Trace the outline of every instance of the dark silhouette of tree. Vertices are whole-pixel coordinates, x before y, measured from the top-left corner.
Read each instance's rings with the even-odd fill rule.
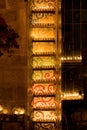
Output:
[[[7,25],[4,19],[0,16],[0,56],[2,56],[5,52],[6,50],[8,53],[8,54],[12,55],[10,54],[15,52],[10,50],[13,49],[11,48],[15,48],[18,49],[19,47],[18,42],[17,44],[16,38],[20,37],[19,36],[14,30],[15,29],[13,29]]]

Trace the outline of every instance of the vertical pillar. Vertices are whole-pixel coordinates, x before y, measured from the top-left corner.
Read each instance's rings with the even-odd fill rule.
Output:
[[[28,29],[28,71],[29,69],[28,75],[29,79],[28,86],[28,114],[30,117],[32,130],[42,130],[46,129],[50,130],[61,130],[61,56],[61,16],[60,12],[61,8],[61,2],[58,0],[33,0],[27,2],[28,7],[27,5]]]

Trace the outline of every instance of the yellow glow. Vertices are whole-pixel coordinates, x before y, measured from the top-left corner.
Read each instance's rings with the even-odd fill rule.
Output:
[[[70,99],[73,100],[77,99],[75,100],[79,99],[83,99],[84,95],[82,94],[81,96],[78,92],[75,92],[71,93],[62,93],[61,97],[63,101],[64,99],[68,100]]]
[[[13,111],[14,114],[20,114],[20,115],[25,113],[25,109],[23,108],[15,108]]]
[[[55,6],[56,2],[52,1],[47,2],[43,1],[39,3],[36,1],[34,1],[34,6],[32,2],[32,6],[31,6],[33,10],[43,10],[54,9],[54,8],[56,5]]]
[[[45,95],[50,94],[54,94],[56,90],[56,86],[54,84],[50,83],[51,84],[34,84],[34,86],[32,88],[32,93],[37,95],[40,94],[40,95],[47,94]]]
[[[33,28],[32,30],[31,37],[35,39],[44,39],[45,38],[46,39],[55,38],[55,34],[53,28],[44,28],[42,31],[42,28],[38,28],[37,30],[37,28]],[[48,32],[49,32],[49,33],[48,34]]]
[[[3,112],[4,114],[8,114],[9,113],[8,109],[4,109]]]
[[[46,57],[40,56],[42,57],[34,57],[33,60],[33,66],[34,68],[39,67],[46,67],[46,68],[50,67],[54,67],[55,65],[55,61],[54,57],[49,56],[51,57]]]
[[[31,10],[35,12],[36,13],[32,13],[31,24],[32,24],[31,29],[31,34],[29,34],[32,39],[31,39],[33,44],[32,47],[32,54],[33,52],[32,61],[32,69],[33,67],[32,74],[32,81],[34,81],[34,85],[32,86],[32,90],[29,90],[29,92],[31,91],[33,95],[33,99],[31,103],[32,111],[30,114],[31,114],[31,120],[33,121],[48,122],[52,122],[60,121],[56,123],[59,123],[61,120],[61,94],[60,90],[61,86],[60,84],[61,78],[61,74],[60,70],[61,64],[61,60],[60,56],[61,50],[61,41],[62,37],[61,32],[61,15],[57,12],[59,12],[61,8],[61,2],[60,2],[56,0],[41,0],[37,2],[38,1],[34,0],[34,4],[32,1]],[[58,21],[56,15],[58,13]],[[57,85],[54,85],[56,81],[57,81]],[[52,55],[55,53],[57,56]],[[55,94],[53,95],[51,97],[51,94]],[[58,40],[57,42],[57,38],[58,36]],[[49,85],[50,83],[51,85],[51,86]],[[58,2],[58,7],[57,5]],[[45,12],[40,12],[43,11]],[[38,95],[41,94],[43,95]],[[18,113],[17,109],[16,110]],[[58,35],[57,33],[58,31]],[[55,43],[54,41],[55,39]],[[48,40],[48,44],[47,42]]]
[[[32,78],[34,81],[41,80],[56,80],[56,75],[54,71],[52,70],[48,70],[50,71],[47,70],[45,71],[34,71],[32,77]]]
[[[0,104],[0,111],[4,110],[3,109],[3,108]]]
[[[57,108],[57,103],[54,98],[55,97],[41,97],[37,98],[39,97],[34,97],[34,99],[32,103],[33,108],[44,108],[48,109],[53,108]]]
[[[37,43],[39,42],[35,42],[34,44],[33,42],[33,54],[38,54],[43,53],[47,54],[45,53],[55,53],[55,47],[53,43],[51,42],[47,43],[49,42],[44,43],[46,42],[42,43],[44,42]],[[49,45],[50,43],[50,47]]]
[[[19,114],[18,111],[14,111],[14,114]]]
[[[57,112],[53,111],[34,111],[33,115],[32,116],[32,120],[35,121],[49,121],[47,122],[53,121],[57,121],[58,117],[57,116]]]
[[[82,60],[82,56],[81,55],[79,56],[71,56],[73,57],[69,56],[65,57],[61,57],[61,61],[73,61],[73,60],[77,61],[81,61]]]
[[[42,25],[46,25],[50,23],[50,24],[54,25],[54,22],[55,18],[54,14],[49,14],[51,13],[47,14],[46,13],[43,15],[45,16],[40,19],[39,20],[36,16],[36,14],[32,14],[32,25],[36,25],[37,24]]]

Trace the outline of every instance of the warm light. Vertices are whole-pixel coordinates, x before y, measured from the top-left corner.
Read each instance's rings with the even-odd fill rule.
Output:
[[[0,111],[4,110],[3,109],[3,108],[0,104]]]
[[[34,86],[32,88],[32,93],[37,95],[38,94],[42,95],[45,94],[45,95],[50,94],[54,94],[56,90],[56,86],[53,84],[52,83],[48,84],[44,83],[46,84],[34,84]]]
[[[34,1],[34,6],[32,3],[32,9],[37,10],[43,10],[54,9],[55,5],[55,2],[53,1],[46,1],[48,2],[43,1],[39,3],[40,2]]]
[[[44,43],[46,42],[39,42],[41,43],[36,42],[34,43],[33,44],[33,53],[36,54],[44,54],[45,52],[45,54],[49,53],[47,54],[51,53],[55,53],[55,48],[53,43],[51,42],[47,43],[49,42]],[[50,47],[49,45],[50,43]]]
[[[25,110],[20,110],[20,114],[24,114],[25,112]]]
[[[53,29],[51,28],[44,28],[43,30],[40,28],[36,29],[38,28],[33,28],[32,30],[31,37],[35,39],[45,39],[43,38],[47,39],[54,38],[55,37],[54,33],[55,34]],[[49,33],[48,34],[48,32],[49,32]]]
[[[38,57],[39,56],[33,58],[33,65],[34,69],[36,67],[54,67],[55,65],[55,61],[54,57],[48,56],[50,57],[42,57],[44,56]]]
[[[74,100],[77,99],[75,100],[79,99],[83,99],[83,95],[84,97],[83,93],[82,95],[77,92],[71,92],[73,93],[68,92],[70,93],[62,93],[61,97],[63,101],[65,98],[67,100],[72,99],[70,100]]]
[[[53,109],[57,108],[57,102],[56,102],[54,97],[34,97],[34,99],[32,103],[32,107],[35,108],[40,108],[40,109],[44,108],[48,109],[55,108]]]
[[[20,115],[25,113],[25,109],[23,108],[15,108],[13,111],[14,114],[20,114]]]
[[[17,114],[15,115],[19,114],[18,111],[14,111],[14,114]]]
[[[48,122],[49,122],[52,124],[54,122],[60,123],[61,121],[61,94],[60,90],[61,86],[61,73],[60,69],[61,67],[61,63],[60,54],[62,50],[61,49],[61,43],[62,39],[61,30],[61,16],[59,13],[59,12],[61,8],[61,2],[53,0],[39,0],[38,2],[35,0],[34,3],[32,1],[31,10],[31,25],[32,23],[31,30],[31,42],[33,43],[32,46],[32,50],[31,50],[33,55],[32,56],[32,76],[31,76],[33,84],[31,87],[33,89],[28,89],[28,92],[31,92],[32,96],[31,107],[31,113],[29,113],[31,116],[31,120],[37,122],[46,122],[47,124],[44,128],[42,123],[39,125],[43,128],[40,129],[52,129],[52,127],[47,128]],[[23,112],[22,111],[17,109],[15,109],[15,113],[16,111],[18,115],[19,114]],[[61,59],[64,60],[66,60],[67,58],[65,57]],[[58,21],[56,15],[58,12]],[[71,59],[69,58],[68,58],[69,61]],[[58,3],[58,7],[57,9],[57,5]],[[32,13],[32,11],[34,12],[36,13]],[[58,126],[58,130],[59,128],[59,126]],[[53,129],[55,129],[54,126]],[[58,124],[57,125],[61,125],[59,124]],[[57,33],[58,31],[58,35]]]
[[[3,114],[8,114],[8,109],[4,109],[3,112]]]
[[[57,112],[53,111],[49,111],[51,110],[47,111],[34,111],[33,115],[31,117],[33,121],[49,121],[47,122],[53,121],[57,121],[58,117],[57,116]]]
[[[70,57],[72,56],[68,56],[66,57],[61,57],[61,61],[78,61],[76,60],[81,61],[82,60],[82,56],[74,56]]]
[[[34,71],[32,77],[32,78],[34,81],[39,80],[56,80],[56,75],[54,71],[52,70],[47,71],[49,70],[42,71],[44,70],[39,71],[38,69],[38,71]]]
[[[54,25],[54,19],[55,19],[55,17],[54,14],[50,14],[50,13],[49,14],[45,13],[45,14],[41,14],[45,16],[40,19],[38,19],[36,14],[32,14],[32,23],[33,25],[37,25],[37,24],[42,25],[43,24],[43,25],[46,25],[50,23],[51,24]],[[46,17],[45,17],[46,16]]]

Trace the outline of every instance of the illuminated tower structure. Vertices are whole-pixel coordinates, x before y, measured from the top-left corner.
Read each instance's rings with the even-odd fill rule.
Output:
[[[28,25],[28,71],[29,69],[28,78],[28,112],[29,118],[30,116],[32,130],[46,130],[44,129],[53,130],[61,130],[61,1],[59,0],[28,0],[27,5]]]

